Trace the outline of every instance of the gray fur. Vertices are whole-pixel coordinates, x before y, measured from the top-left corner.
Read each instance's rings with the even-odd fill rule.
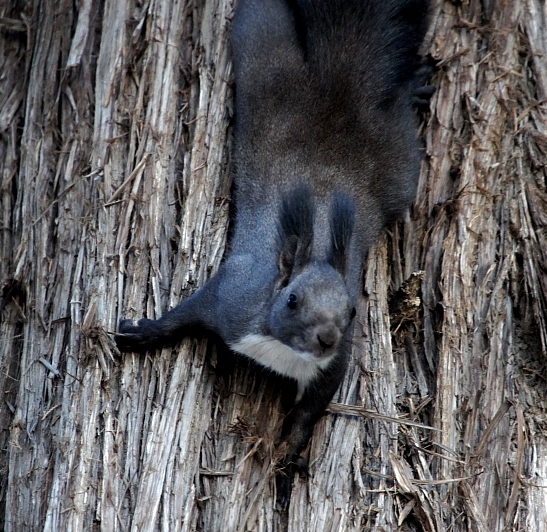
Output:
[[[298,382],[296,404],[286,418],[281,438],[289,450],[283,465],[288,475],[277,484],[284,503],[288,502],[291,475],[303,462],[298,456],[306,445],[315,424],[339,386],[347,366],[355,302],[360,290],[360,273],[366,254],[382,229],[409,209],[415,195],[419,166],[413,98],[424,93],[417,87],[417,51],[425,30],[426,0],[240,0],[233,20],[232,37],[236,87],[235,124],[235,222],[230,252],[219,271],[204,287],[158,320],[122,321],[116,339],[121,351],[155,348],[201,328],[215,333],[235,350]]]

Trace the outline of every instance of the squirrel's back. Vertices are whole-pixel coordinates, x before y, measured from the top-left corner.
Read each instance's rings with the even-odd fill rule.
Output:
[[[412,103],[418,65],[418,51],[425,33],[428,3],[424,0],[240,0],[233,23],[232,42],[236,83],[236,103],[235,152],[237,207],[245,221],[245,209],[275,207],[282,192],[299,182],[309,184],[321,211],[321,202],[337,189],[354,198],[356,203],[356,230],[362,240],[362,247],[369,246],[385,224],[403,214],[414,199],[419,169],[416,119]]]
[[[321,211],[321,201],[338,189],[356,199],[356,228],[364,247],[370,245],[384,225],[407,211],[415,195],[419,166],[415,113],[412,107],[413,94],[416,90],[415,73],[418,67],[418,53],[426,28],[427,1],[423,0],[240,0],[233,23],[232,42],[236,83],[236,146],[235,150],[237,209],[245,226],[247,209],[270,207],[275,210],[282,194],[299,182],[309,184]],[[245,233],[256,224],[249,213],[249,228],[245,227]]]

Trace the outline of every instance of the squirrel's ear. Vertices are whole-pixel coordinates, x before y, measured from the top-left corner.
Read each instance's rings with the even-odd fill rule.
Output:
[[[279,213],[278,234],[278,267],[281,279],[280,283],[282,287],[288,284],[292,275],[303,268],[311,260],[313,240],[314,209],[312,196],[309,187],[304,185],[299,185],[284,196]]]
[[[282,288],[288,285],[293,274],[299,272],[309,261],[311,257],[311,241],[304,241],[300,239],[295,235],[291,235],[286,241],[285,245],[280,249],[278,257],[278,266],[280,277],[279,285]]]
[[[279,250],[278,259],[278,268],[280,276],[280,279],[279,283],[281,288],[287,286],[293,273],[295,266],[295,259],[298,248],[298,238],[294,235],[287,239],[284,246]]]
[[[329,255],[329,263],[345,278],[348,266],[347,261],[354,227],[355,211],[355,206],[353,200],[347,195],[337,192],[334,196],[331,212],[331,247]]]

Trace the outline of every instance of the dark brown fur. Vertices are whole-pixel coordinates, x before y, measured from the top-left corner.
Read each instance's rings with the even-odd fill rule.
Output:
[[[346,369],[350,349],[352,308],[359,294],[361,268],[369,248],[383,228],[409,209],[415,195],[419,166],[416,120],[412,104],[425,93],[419,87],[417,50],[425,33],[427,2],[421,0],[239,0],[232,33],[236,85],[235,164],[236,219],[229,255],[217,274],[202,289],[158,320],[140,320],[138,326],[123,320],[116,340],[122,350],[154,348],[198,327],[217,333],[231,347],[251,343],[252,358],[273,355],[262,345],[279,347],[282,362],[273,361],[267,365],[297,379],[301,387],[299,399],[286,418],[281,438],[288,451],[278,483],[280,501],[288,503],[293,472],[302,467],[301,452],[309,440],[314,425],[338,388]],[[318,370],[314,377],[289,372],[291,351],[316,357]]]

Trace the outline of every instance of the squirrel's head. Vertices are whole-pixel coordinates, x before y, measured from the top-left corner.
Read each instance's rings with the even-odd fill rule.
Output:
[[[279,276],[270,312],[268,325],[273,336],[297,352],[311,354],[317,361],[327,358],[335,353],[355,313],[353,302],[346,285],[345,279],[354,220],[353,202],[346,195],[334,194],[331,210],[329,251],[325,260],[312,260],[314,213],[313,199],[309,187],[299,186],[284,198],[280,212],[278,246],[278,266]]]

